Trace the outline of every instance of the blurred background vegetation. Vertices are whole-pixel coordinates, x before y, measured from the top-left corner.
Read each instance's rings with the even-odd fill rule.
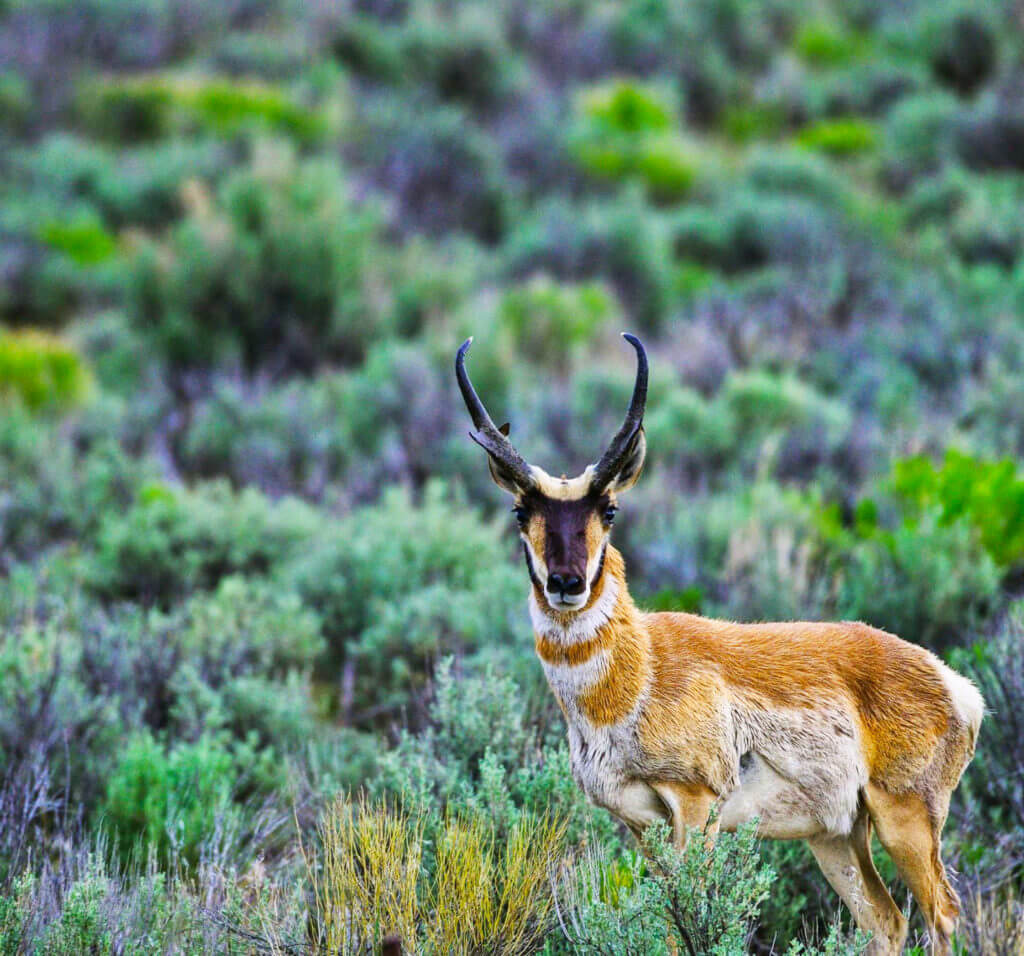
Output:
[[[534,660],[512,522],[472,442],[450,370],[454,347],[471,332],[476,385],[526,456],[558,472],[583,468],[618,424],[633,377],[620,329],[641,334],[652,356],[648,472],[626,503],[619,537],[640,602],[744,619],[857,617],[932,648],[979,681],[993,712],[953,808],[945,846],[966,903],[960,953],[1024,953],[1024,475],[1024,9],[1010,0],[622,0],[227,0],[0,0],[0,953],[363,951],[394,926],[421,952],[659,952],[670,912],[713,952],[857,952],[861,946],[802,846],[726,842],[709,863],[674,857],[655,833],[650,871],[609,815],[587,806],[569,777],[562,722]]]

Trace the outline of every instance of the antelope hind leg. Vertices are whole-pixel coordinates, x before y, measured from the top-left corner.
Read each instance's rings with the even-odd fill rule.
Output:
[[[865,789],[867,806],[878,832],[879,838],[920,907],[929,929],[930,953],[934,956],[943,956],[951,952],[951,938],[960,910],[959,898],[949,881],[940,854],[941,844],[940,837],[947,801],[939,801],[941,805],[933,814],[923,799],[916,793],[894,795],[870,783]]]
[[[872,956],[895,956],[901,952],[907,935],[907,922],[893,900],[875,868],[870,849],[870,820],[863,808],[856,820],[849,836],[822,835],[808,839],[807,843],[827,880],[851,912],[858,927],[872,936],[867,952]]]

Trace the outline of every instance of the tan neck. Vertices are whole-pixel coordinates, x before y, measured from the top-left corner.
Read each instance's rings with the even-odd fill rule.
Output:
[[[626,716],[636,703],[650,674],[650,640],[640,614],[629,593],[625,577],[625,567],[621,554],[609,544],[601,577],[594,587],[591,598],[581,611],[567,614],[556,612],[539,603],[536,593],[532,596],[531,609],[535,632],[535,644],[538,655],[549,668],[591,668],[594,680],[574,689],[572,680],[560,682],[556,694],[572,693],[572,702],[591,723],[602,725],[616,722]],[[571,702],[563,699],[563,706]]]

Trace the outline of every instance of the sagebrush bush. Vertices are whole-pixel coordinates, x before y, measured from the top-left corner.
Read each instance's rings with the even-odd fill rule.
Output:
[[[581,96],[576,123],[569,133],[569,149],[580,166],[593,176],[614,181],[635,178],[642,182],[652,197],[661,200],[678,200],[688,193],[697,176],[698,164],[693,151],[674,129],[674,109],[658,92],[627,81],[617,81],[588,91]]]
[[[185,367],[235,361],[249,369],[266,368],[279,373],[290,368],[310,369],[328,358],[351,362],[361,357],[384,323],[370,289],[381,266],[378,242],[380,221],[373,211],[355,206],[339,170],[325,163],[309,162],[294,166],[287,159],[281,165],[237,173],[226,181],[214,200],[198,188],[192,193],[191,214],[173,230],[167,244],[145,244],[137,254],[132,275],[131,315],[171,363]]]
[[[113,78],[89,81],[79,92],[79,110],[84,126],[99,138],[128,143],[154,140],[198,127],[198,131],[226,135],[251,127],[289,136],[300,142],[309,142],[322,136],[327,128],[324,115],[293,100],[287,93],[266,84],[229,82],[213,78],[161,76],[155,74],[140,78]]]
[[[4,404],[19,403],[34,411],[59,411],[74,407],[87,395],[91,384],[91,375],[83,360],[69,343],[56,336],[40,332],[3,330],[0,326],[0,399],[4,400]]]
[[[518,573],[507,560],[502,528],[482,520],[464,501],[452,496],[441,482],[429,484],[419,505],[402,489],[389,489],[380,503],[357,510],[312,539],[285,572],[306,602],[322,615],[330,662],[347,673],[340,703],[341,711],[356,722],[372,721],[397,710],[420,692],[440,654],[470,651],[485,644],[510,645],[526,637],[519,626],[524,590]]]
[[[234,573],[268,574],[305,548],[319,523],[314,513],[293,499],[273,504],[252,488],[235,495],[223,481],[186,490],[155,482],[141,487],[135,501],[124,513],[108,514],[97,532],[95,551],[88,563],[88,582],[96,593],[110,599],[128,599],[165,606],[194,590],[213,587],[225,576]]]
[[[775,873],[760,862],[752,827],[736,835],[721,834],[709,850],[700,831],[693,831],[683,850],[677,849],[665,824],[649,827],[643,842],[647,859],[639,854],[610,859],[598,849],[587,854],[577,872],[571,871],[560,880],[562,925],[573,951],[636,954],[677,952],[726,956],[745,952],[761,905],[767,896]]]

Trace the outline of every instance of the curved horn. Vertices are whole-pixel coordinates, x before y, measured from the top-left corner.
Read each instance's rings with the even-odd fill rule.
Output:
[[[515,449],[502,431],[493,422],[471,383],[465,367],[465,355],[474,340],[470,337],[458,349],[455,362],[456,376],[461,393],[476,430],[469,432],[470,437],[488,452],[495,461],[508,471],[515,483],[525,490],[534,486],[535,480],[528,464]]]
[[[595,467],[590,487],[604,489],[616,476],[622,461],[641,427],[646,403],[648,380],[648,363],[645,349],[637,337],[629,333],[623,333],[623,337],[637,352],[637,373],[632,398],[623,424],[603,455]]]

